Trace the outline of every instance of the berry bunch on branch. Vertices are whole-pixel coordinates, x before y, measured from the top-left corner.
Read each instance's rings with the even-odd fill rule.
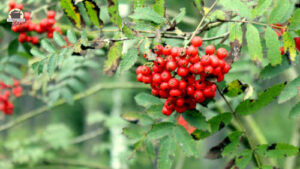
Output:
[[[226,63],[225,59],[228,53],[225,48],[220,48],[216,51],[214,45],[208,45],[205,49],[205,55],[200,57],[198,49],[202,45],[203,41],[200,37],[195,37],[191,40],[192,45],[186,48],[182,48],[172,47],[168,45],[166,46],[157,45],[154,50],[154,52],[157,56],[155,61],[153,63],[152,70],[148,65],[139,66],[136,70],[137,80],[146,84],[151,84],[153,95],[158,97],[167,99],[162,110],[162,113],[168,116],[172,114],[175,111],[179,113],[183,113],[187,110],[195,109],[197,103],[201,103],[208,99],[215,98],[217,86],[211,79],[215,79],[219,82],[223,81],[224,75],[228,73],[230,69],[230,65]]]
[[[20,81],[15,80],[13,84],[14,85],[8,85],[0,81],[0,112],[1,110],[4,114],[9,115],[13,114],[14,108],[14,106],[11,100],[13,94],[16,97],[20,97],[22,93],[23,89],[20,85],[19,82]]]

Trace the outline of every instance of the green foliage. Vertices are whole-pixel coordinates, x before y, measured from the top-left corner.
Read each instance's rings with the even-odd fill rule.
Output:
[[[286,85],[286,86],[283,90],[279,97],[278,102],[279,103],[283,103],[287,101],[296,96],[297,96],[298,92],[298,88],[300,85],[300,77],[298,77],[292,81]]]
[[[256,7],[251,11],[251,18],[253,19],[259,16],[260,16],[266,12],[272,3],[272,0],[259,0]]]
[[[287,144],[283,143],[275,143],[277,144],[267,145],[263,145],[257,146],[255,150],[259,155],[271,158],[282,158],[290,156],[294,156],[295,155],[299,152],[299,148],[292,145]]]
[[[256,27],[251,24],[248,24],[247,26],[247,30],[246,34],[247,44],[248,50],[252,60],[256,61],[260,61],[261,62],[263,58],[262,49],[261,41],[260,38],[259,33]]]
[[[77,28],[82,28],[83,21],[79,11],[78,7],[75,5],[74,0],[60,0],[60,3],[61,7],[64,11],[66,15],[72,22],[76,27]]]
[[[95,26],[100,28],[104,26],[103,22],[100,18],[100,9],[94,1],[90,0],[84,0],[84,4],[88,15],[91,21]]]
[[[236,41],[234,40],[238,40],[241,44],[243,39],[243,34],[241,26],[241,24],[233,24],[231,27],[230,32],[230,34],[229,38],[231,42]]]
[[[186,14],[186,9],[184,8],[180,8],[180,13],[174,18],[173,18],[171,22],[174,23],[175,22],[176,23],[180,23],[185,16]]]
[[[283,41],[284,47],[284,51],[288,51],[289,55],[289,58],[292,60],[290,61],[295,61],[296,57],[296,54],[297,52],[295,48],[295,42],[293,37],[291,33],[292,32],[285,32],[283,35]]]
[[[296,103],[298,104],[294,105],[294,108],[293,106],[290,112],[289,115],[290,118],[295,118],[299,116],[300,112],[300,103]]]
[[[245,150],[239,154],[237,156],[235,159],[235,166],[239,168],[239,169],[243,169],[247,167],[247,166],[250,162],[252,159],[252,151],[248,149]]]
[[[158,161],[157,166],[158,164],[158,169],[170,169],[172,167],[172,163],[175,157],[175,153],[176,147],[174,139],[171,137],[164,137],[161,141],[158,156]]]
[[[110,17],[112,23],[117,26],[121,29],[122,27],[122,19],[119,13],[119,4],[118,0],[108,0],[108,10]]]
[[[165,0],[155,0],[155,3],[153,5],[153,10],[157,13],[162,16],[164,16],[165,12]]]
[[[268,89],[263,92],[259,93],[258,98],[255,100],[248,99],[240,103],[237,107],[235,111],[239,114],[242,115],[248,115],[256,112],[264,107],[276,99],[276,98],[281,92],[284,89],[285,85],[286,84],[278,84]]]
[[[208,122],[207,124],[205,117],[201,114],[203,113],[196,111],[198,110],[191,110],[189,111],[185,111],[187,112],[183,113],[183,117],[188,123],[196,128],[201,130],[205,130],[208,129]]]
[[[294,13],[290,20],[290,22],[289,29],[293,30],[297,30],[300,29],[300,9],[296,9]]]
[[[273,66],[270,64],[266,66],[261,70],[260,75],[261,78],[268,79],[272,78],[280,74],[287,69],[290,68],[290,65],[287,57],[283,57],[282,60],[283,60],[282,63],[276,66]]]
[[[243,17],[250,18],[251,13],[250,10],[250,9],[246,4],[239,0],[221,0],[220,2],[224,7],[236,12],[237,12]]]
[[[130,18],[138,20],[149,21],[157,24],[161,24],[166,21],[165,20],[162,16],[157,13],[152,9],[148,7],[143,7],[145,8],[136,8],[135,13],[130,16]]]
[[[152,95],[145,93],[141,93],[136,96],[135,97],[135,101],[136,101],[138,105],[143,106],[147,108],[151,107],[149,106],[157,105],[161,104],[161,103],[160,99]]]
[[[198,153],[195,142],[194,141],[192,138],[182,126],[178,125],[177,125],[173,128],[173,133],[175,141],[176,139],[177,144],[179,144],[183,152],[188,156],[193,156],[197,157],[198,155]]]
[[[154,124],[152,127],[151,131],[149,132],[147,137],[154,140],[155,139],[161,138],[165,136],[170,134],[170,130],[171,132],[174,126],[174,124],[172,123],[166,122],[162,122],[164,123]]]
[[[133,67],[136,62],[138,58],[138,50],[134,48],[133,49],[129,49],[128,51],[124,56],[123,54],[122,61],[120,63],[120,72],[123,72],[128,70]]]
[[[66,43],[64,39],[58,32],[54,32],[54,36],[53,37],[55,42],[61,47],[66,46]]]
[[[278,23],[282,23],[283,21],[283,19],[285,15],[288,11],[289,10],[290,2],[285,0],[279,0],[275,2],[275,6],[271,12],[271,14],[270,14],[268,22],[271,24],[274,23],[272,24]]]
[[[267,27],[265,35],[266,45],[268,49],[268,58],[272,66],[275,66],[281,63],[282,61],[282,57],[280,51],[280,49],[281,45],[275,32],[271,27]]]
[[[105,61],[104,68],[104,72],[109,75],[113,75],[119,65],[122,54],[122,50],[123,42],[120,41],[120,42],[113,43],[110,48],[107,56],[107,60]]]
[[[245,91],[248,87],[248,85],[246,84],[244,84],[238,80],[233,80],[235,81],[230,82],[223,91],[223,93],[230,97],[235,97],[245,92]]]

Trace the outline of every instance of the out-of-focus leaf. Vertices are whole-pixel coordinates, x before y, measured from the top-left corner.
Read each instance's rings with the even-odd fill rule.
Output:
[[[41,52],[36,48],[32,48],[30,51],[32,55],[36,57],[43,58],[45,57],[45,54]]]
[[[223,113],[221,114],[220,114],[216,116],[215,116],[208,121],[209,125],[210,123],[211,132],[214,133],[220,130],[230,123],[232,118],[232,113]]]
[[[269,21],[268,22],[273,24],[278,23],[282,23],[283,20],[282,20],[287,12],[289,8],[290,4],[290,2],[285,0],[279,0],[277,1],[276,2],[275,7],[273,9],[269,17]]]
[[[155,124],[153,125],[152,128],[148,134],[147,137],[148,138],[153,140],[158,139],[170,134],[173,128],[174,128],[174,124],[169,122],[161,122],[163,123]]]
[[[153,5],[153,10],[157,13],[162,16],[164,16],[165,12],[165,0],[155,0],[155,3]]]
[[[238,40],[241,44],[242,42],[243,34],[241,24],[236,23],[231,26],[230,34],[229,38],[231,42],[235,42],[233,41]]]
[[[193,2],[197,9],[200,11],[202,10],[203,2],[202,0],[193,0]]]
[[[135,97],[135,101],[136,101],[138,105],[143,106],[147,108],[148,108],[153,105],[158,105],[162,103],[159,98],[156,97],[152,95],[145,93],[141,93],[136,96]]]
[[[289,55],[289,57],[291,61],[295,61],[296,60],[296,56],[297,54],[295,42],[293,37],[291,33],[289,32],[285,32],[283,35],[283,39],[284,51],[287,51]]]
[[[180,23],[185,16],[186,14],[186,9],[184,8],[180,8],[180,12],[176,17],[172,19],[171,23],[172,23],[176,22],[177,24]]]
[[[68,104],[73,105],[74,101],[73,99],[73,95],[71,91],[67,88],[63,88],[61,91],[61,95]]]
[[[272,158],[284,158],[289,156],[293,156],[297,154],[299,152],[299,148],[289,144],[281,143],[274,143],[276,144],[269,145],[263,144],[265,145],[260,145],[255,148],[255,150],[259,155]]]
[[[272,3],[272,0],[259,0],[256,7],[251,11],[251,18],[253,19],[259,16],[260,16],[266,12]]]
[[[76,28],[77,28],[81,29],[84,24],[84,22],[82,18],[81,17],[78,7],[75,5],[74,0],[60,0],[60,3],[63,10],[67,17],[72,21]]]
[[[248,87],[248,85],[246,84],[244,84],[238,80],[237,80],[230,82],[227,86],[223,91],[223,93],[230,97],[235,97],[245,92],[245,91]]]
[[[66,46],[66,43],[64,39],[58,32],[54,32],[53,40],[54,38],[54,40],[60,47],[65,46]]]
[[[122,54],[122,50],[123,42],[117,42],[113,44],[112,45],[109,50],[107,57],[107,59],[104,64],[104,72],[109,75],[112,76],[115,72],[117,69],[117,68],[119,65]]]
[[[188,133],[186,130],[186,129],[179,125],[175,125],[177,126],[173,128],[173,135],[176,141],[181,148],[184,153],[188,156],[193,156],[197,157],[198,156],[198,152],[197,150],[195,141],[192,138]]]
[[[260,73],[260,77],[262,78],[269,79],[274,77],[278,75],[284,71],[285,70],[291,67],[290,66],[290,65],[287,57],[283,57],[282,60],[283,60],[281,64],[276,66],[275,67],[270,64],[263,68],[263,69]]]
[[[130,69],[135,63],[137,60],[138,56],[138,52],[136,48],[131,48],[133,49],[129,49],[127,53],[123,56],[121,61],[120,64],[120,71],[121,73],[126,71]]]
[[[54,54],[50,56],[48,63],[48,71],[50,78],[52,76],[55,70],[57,63],[57,55]]]
[[[277,36],[275,32],[271,27],[267,27],[265,34],[266,45],[268,49],[268,58],[272,66],[275,66],[281,63],[282,62],[282,58],[281,54],[280,49],[281,46]]]
[[[239,0],[223,0],[219,2],[224,6],[224,7],[233,11],[235,11],[239,13],[242,17],[250,18],[251,13],[250,10],[250,9],[246,4]]]
[[[256,61],[260,61],[261,62],[263,58],[262,49],[261,41],[260,38],[259,33],[256,27],[251,24],[248,24],[247,26],[247,30],[246,34],[247,44],[248,50],[252,60]]]
[[[235,166],[239,168],[239,169],[243,169],[247,167],[248,163],[249,164],[252,159],[252,151],[248,149],[247,149],[242,152],[243,153],[238,154],[236,158],[235,159]]]
[[[9,64],[5,65],[5,72],[9,74],[15,78],[20,79],[22,78],[22,72],[18,69],[20,68],[18,68],[12,64]]]
[[[170,169],[172,167],[172,163],[175,157],[176,146],[175,143],[174,139],[171,137],[164,137],[160,142],[160,146],[158,156],[158,161],[157,165],[158,169]]]
[[[18,39],[16,39],[14,40],[9,43],[8,50],[8,55],[11,56],[17,53],[19,44]]]
[[[294,106],[291,110],[289,114],[290,119],[291,118],[295,118],[299,116],[300,112],[300,102],[295,105]]]
[[[108,0],[108,10],[111,20],[112,23],[117,26],[121,29],[122,27],[122,19],[119,13],[119,4],[118,0]]]
[[[286,84],[278,84],[268,89],[263,92],[259,93],[257,100],[254,100],[248,99],[240,103],[237,107],[235,111],[239,114],[242,115],[248,115],[256,112],[270,103],[276,99],[283,89],[285,85]]]
[[[297,96],[298,92],[298,87],[300,87],[300,77],[298,77],[292,81],[286,85],[286,86],[281,93],[278,100],[278,104],[279,102],[280,104],[285,102],[296,96]]]
[[[53,45],[52,45],[48,39],[44,39],[41,41],[41,45],[47,52],[51,53],[55,53],[56,51],[56,50]]]
[[[133,19],[148,21],[149,21],[153,22],[157,24],[161,24],[161,23],[165,22],[165,21],[164,17],[161,16],[152,9],[150,8],[146,7],[144,8],[137,8],[134,14],[130,16]]]
[[[300,9],[299,9],[295,10],[295,11],[291,19],[290,18],[290,22],[289,29],[294,30],[300,29]]]
[[[84,4],[88,15],[91,21],[96,27],[100,28],[104,26],[103,22],[100,18],[100,9],[94,1],[90,0],[84,0]]]
[[[189,110],[191,111],[187,111],[182,114],[183,118],[191,125],[198,129],[203,130],[209,129],[208,128],[208,124],[205,118],[202,114],[203,113],[196,111],[198,110]]]
[[[145,7],[144,6],[145,1],[143,0],[133,0],[134,5],[134,9],[141,7]]]
[[[67,34],[68,41],[71,43],[75,43],[77,40],[77,38],[73,30],[72,29],[68,29]]]

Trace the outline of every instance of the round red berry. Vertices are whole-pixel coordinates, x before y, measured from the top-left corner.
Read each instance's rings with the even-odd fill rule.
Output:
[[[222,59],[226,58],[228,54],[226,49],[224,48],[219,48],[216,53],[217,57],[221,59]]]
[[[208,45],[205,49],[205,53],[208,55],[213,55],[215,52],[215,47],[212,45]]]
[[[203,41],[201,37],[197,36],[196,36],[191,40],[193,41],[191,41],[193,46],[196,47],[200,47],[202,45]]]

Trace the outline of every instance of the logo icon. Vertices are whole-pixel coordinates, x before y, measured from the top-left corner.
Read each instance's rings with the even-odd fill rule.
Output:
[[[26,21],[24,17],[24,16],[23,12],[19,9],[17,8],[13,8],[15,9],[12,9],[9,13],[7,20],[7,22],[20,23],[22,23]]]

